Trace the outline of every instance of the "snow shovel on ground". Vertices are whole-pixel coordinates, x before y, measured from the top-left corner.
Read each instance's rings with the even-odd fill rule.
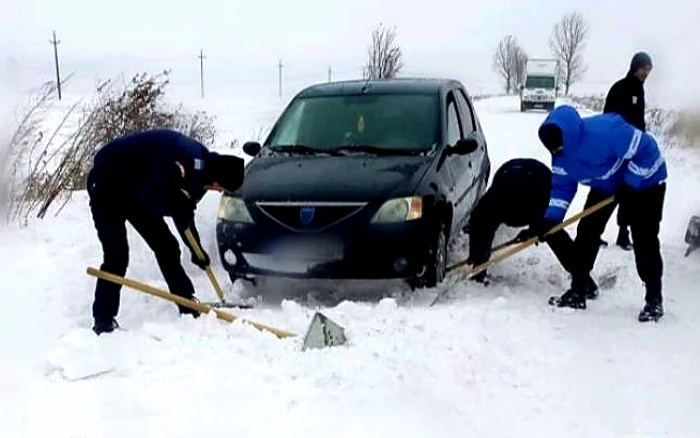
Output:
[[[700,216],[692,216],[688,224],[686,231],[684,241],[689,245],[685,253],[685,257],[687,257],[693,252],[700,247]]]
[[[201,303],[211,307],[228,308],[244,308],[248,309],[253,307],[252,305],[240,303],[238,304],[226,302],[225,300],[223,291],[213,272],[211,265],[207,265],[205,270],[220,301],[221,302]],[[191,231],[188,227],[184,233],[190,244],[194,250],[196,255],[200,260],[204,260],[204,254],[201,248],[198,244]]]
[[[152,295],[206,314],[213,311],[218,319],[231,323],[240,318],[234,315],[201,303],[181,297],[140,282],[114,275],[92,267],[87,267],[88,275],[125,286],[147,294]],[[316,312],[308,329],[303,342],[302,351],[311,348],[318,348],[342,345],[347,341],[344,328],[335,323],[319,312]],[[245,323],[250,324],[259,330],[272,333],[281,339],[298,336],[296,334],[282,330],[253,321],[241,319]]]
[[[504,260],[517,253],[539,242],[538,236],[535,236],[500,254],[486,262],[478,266],[468,270],[460,276],[455,276],[450,286],[454,285],[458,280],[481,273],[497,263]],[[615,198],[612,196],[582,211],[552,228],[544,236],[552,234],[561,230],[586,216],[587,216],[614,202]],[[451,272],[468,264],[468,259],[455,263],[447,268],[447,273]],[[437,295],[430,305],[431,307],[438,302],[450,289],[450,287],[446,287]]]

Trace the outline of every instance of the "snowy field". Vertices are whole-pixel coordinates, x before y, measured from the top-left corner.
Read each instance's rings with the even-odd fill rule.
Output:
[[[670,176],[662,234],[667,315],[657,324],[638,324],[636,317],[643,303],[643,288],[636,274],[633,255],[613,247],[601,250],[593,275],[618,272],[617,283],[584,311],[554,310],[546,304],[548,296],[564,292],[569,280],[545,244],[530,248],[492,268],[491,273],[502,280],[488,287],[471,284],[458,284],[440,305],[427,307],[436,292],[428,290],[402,301],[393,289],[375,301],[343,301],[321,311],[347,329],[347,346],[301,352],[301,337],[281,340],[239,323],[225,324],[208,315],[197,320],[177,317],[175,305],[124,288],[118,320],[125,330],[97,338],[90,330],[94,279],[85,274],[87,266],[100,267],[101,253],[83,193],[56,218],[51,215],[24,228],[0,228],[0,271],[3,303],[0,318],[0,437],[107,437],[150,436],[177,437],[225,434],[240,437],[307,437],[316,434],[337,437],[700,437],[700,343],[700,299],[700,251],[684,259],[683,233],[689,217],[700,209],[700,156],[695,150],[666,150]],[[507,159],[526,156],[549,160],[535,133],[545,113],[519,113],[517,98],[497,98],[479,102],[476,107],[486,133],[494,170]],[[316,307],[311,300],[285,300],[235,314],[303,335]],[[130,231],[131,256],[128,277],[166,288],[152,256],[139,236]],[[215,213],[219,196],[207,194],[197,213],[203,243],[210,254],[215,254]],[[185,249],[182,258],[202,300],[216,298],[205,275],[190,263]],[[581,211],[587,189],[581,187],[569,214]],[[229,282],[217,259],[214,268],[221,282]],[[613,242],[616,230],[613,219],[604,237]],[[508,238],[514,230],[503,230],[497,240]]]

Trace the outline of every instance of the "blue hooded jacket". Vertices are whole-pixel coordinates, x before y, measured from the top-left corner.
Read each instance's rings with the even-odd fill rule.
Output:
[[[613,195],[623,183],[636,190],[660,184],[667,179],[667,170],[665,160],[654,138],[630,125],[620,115],[612,113],[581,118],[575,108],[564,104],[552,111],[540,127],[539,135],[542,140],[542,127],[552,123],[561,129],[563,136],[563,152],[552,157],[552,188],[549,205],[544,218],[558,223],[563,220],[580,183]]]

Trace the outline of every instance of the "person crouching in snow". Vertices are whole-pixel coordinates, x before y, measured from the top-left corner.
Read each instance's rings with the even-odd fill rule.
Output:
[[[240,157],[221,155],[210,151],[202,144],[173,130],[154,129],[121,137],[105,145],[96,153],[87,181],[92,217],[103,251],[102,271],[123,277],[127,269],[129,257],[126,222],[130,223],[152,250],[171,294],[194,300],[194,288],[180,261],[180,248],[177,240],[170,231],[164,217],[171,217],[178,232],[190,251],[193,263],[205,270],[210,260],[205,251],[205,261],[200,260],[183,233],[189,228],[199,245],[200,241],[193,217],[197,204],[208,190],[233,191],[242,184],[244,162]],[[118,327],[116,319],[119,307],[121,285],[98,278],[92,310],[94,321],[93,331],[98,334],[112,331]],[[199,317],[198,312],[178,304],[179,313]]]
[[[580,220],[575,241],[576,265],[572,276],[571,289],[559,297],[553,297],[550,303],[559,307],[586,308],[586,280],[592,270],[599,248],[600,238],[617,204],[621,204],[629,215],[637,271],[646,288],[645,304],[638,317],[639,321],[657,320],[663,316],[662,281],[663,264],[658,236],[661,222],[666,188],[667,170],[665,160],[654,138],[626,122],[620,115],[612,113],[582,118],[572,106],[564,105],[551,112],[540,127],[538,133],[540,140],[552,155],[552,189],[550,202],[539,229],[538,237],[563,220],[580,183],[591,187],[584,207],[590,207],[613,195],[616,201]]]
[[[537,225],[541,220],[549,204],[551,190],[552,174],[549,168],[543,163],[535,159],[527,158],[518,158],[507,161],[496,171],[491,185],[475,206],[468,223],[469,243],[469,263],[477,267],[490,259],[494,235],[501,224],[512,227],[529,227],[519,233],[515,240],[517,242],[524,241],[536,235]],[[565,270],[571,273],[574,267],[574,242],[565,230],[561,230],[547,237],[546,241]],[[592,278],[588,277],[586,281],[586,299],[595,299],[598,295],[598,288]],[[487,284],[487,272],[483,271],[472,278],[477,281]]]

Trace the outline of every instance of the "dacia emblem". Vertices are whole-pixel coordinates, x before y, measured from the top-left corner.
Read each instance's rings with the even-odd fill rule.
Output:
[[[312,221],[314,217],[315,213],[315,208],[311,206],[304,206],[306,207],[301,207],[299,213],[299,219],[301,224],[305,226],[308,226]]]

